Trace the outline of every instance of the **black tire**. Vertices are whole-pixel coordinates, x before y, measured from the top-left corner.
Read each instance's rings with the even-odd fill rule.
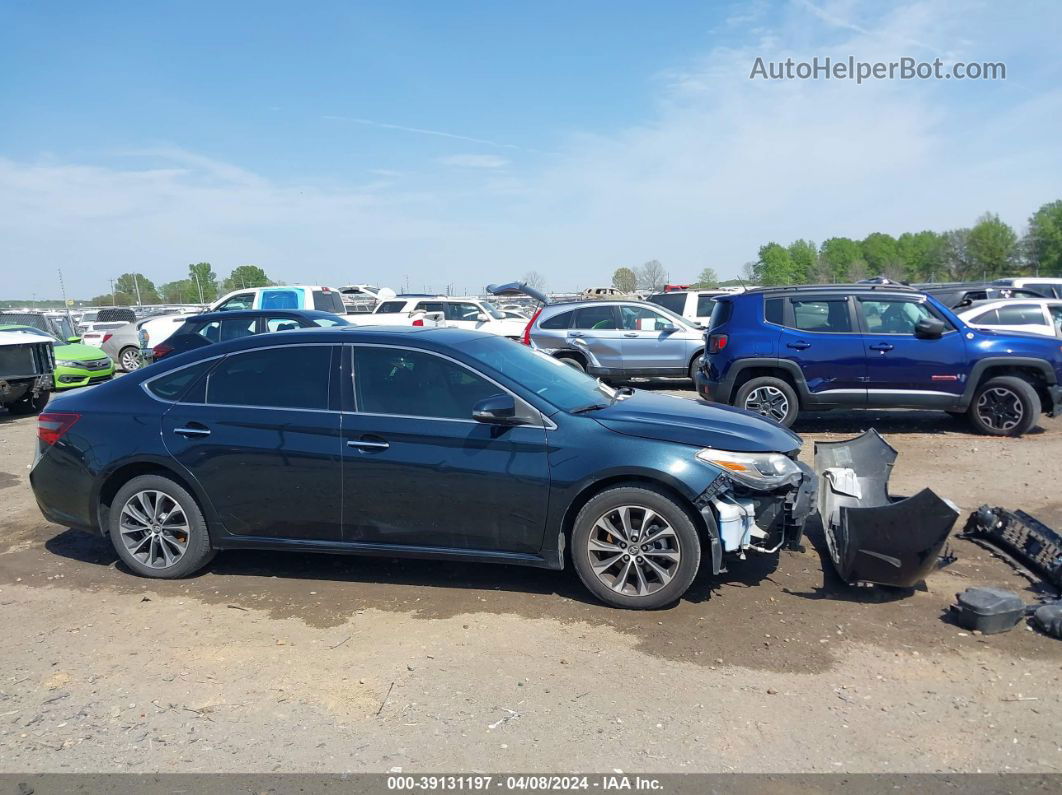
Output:
[[[566,364],[581,372],[586,372],[586,366],[583,360],[577,356],[573,355],[561,355],[556,357],[561,361]]]
[[[703,354],[698,354],[691,362],[688,371],[688,375],[691,381],[696,382],[696,372],[699,370],[703,360]]]
[[[603,602],[611,606],[628,609],[656,609],[676,602],[688,589],[697,574],[701,557],[701,541],[692,520],[685,510],[666,494],[650,487],[620,486],[606,490],[589,500],[576,517],[572,530],[571,556],[575,569],[585,586]],[[599,547],[602,538],[613,538],[612,545],[621,548],[619,535],[609,536],[602,531],[600,521],[613,516],[613,527],[622,530],[622,520],[617,518],[617,512],[628,507],[629,524],[652,535],[660,532],[665,522],[671,531],[648,549],[637,542],[645,539],[627,539],[628,546],[636,549],[624,560],[622,551],[611,567],[600,575],[593,567],[612,559],[612,553],[591,550],[591,540]],[[658,569],[666,569],[667,579],[659,576],[648,561],[655,561]],[[678,552],[677,562],[666,557],[674,552]],[[657,519],[650,519],[647,511],[655,515]],[[636,592],[644,585],[645,594]],[[611,585],[604,580],[613,577]]]
[[[774,421],[785,427],[790,427],[795,421],[799,412],[799,400],[792,386],[787,382],[779,378],[767,376],[753,378],[741,385],[734,396],[732,405],[751,411]]]
[[[44,409],[48,402],[50,397],[50,392],[44,391],[39,393],[35,396],[31,393],[16,401],[8,406],[9,412],[14,415],[35,415],[40,413]]]
[[[968,416],[973,427],[979,432],[986,435],[1015,437],[1023,435],[1035,425],[1041,413],[1041,401],[1034,387],[1022,378],[1011,376],[1000,376],[985,381],[976,390],[968,410]]]
[[[112,501],[109,519],[109,533],[117,554],[128,567],[139,576],[167,579],[174,579],[189,576],[204,567],[216,554],[211,546],[206,522],[195,499],[186,489],[167,477],[156,475],[142,475],[132,479],[120,488]],[[140,492],[153,492],[162,494],[182,509],[187,530],[184,551],[175,562],[166,566],[164,548],[171,556],[177,548],[173,541],[179,534],[160,535],[157,541],[151,542],[147,535],[136,532],[123,533],[123,523],[133,519],[122,516],[127,502]],[[148,543],[148,549],[139,553],[164,565],[152,565],[134,553],[123,539],[123,534],[131,544]],[[166,501],[160,507],[172,518],[176,512],[169,508],[170,502]],[[168,523],[164,520],[157,524],[164,527]]]
[[[128,346],[120,350],[118,357],[118,366],[126,372],[132,372],[139,369],[142,365],[139,347]]]

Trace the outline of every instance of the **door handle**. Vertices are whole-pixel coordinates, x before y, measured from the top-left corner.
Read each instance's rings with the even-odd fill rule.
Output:
[[[365,450],[384,450],[389,448],[389,443],[385,441],[350,440],[349,440],[346,443],[348,447]]]
[[[211,431],[205,427],[196,427],[186,426],[176,428],[172,431],[177,434],[188,437],[205,437],[210,435]]]
[[[629,338],[633,338],[638,336],[637,332],[629,332],[622,335],[625,337]]]
[[[787,343],[787,347],[798,350],[805,350],[811,347],[811,343],[803,341],[796,341],[796,342]]]
[[[879,351],[882,353],[893,350],[895,346],[891,344],[887,343],[879,343],[868,347],[872,350]]]
[[[578,338],[582,337],[584,336],[582,332],[569,332],[567,337]]]

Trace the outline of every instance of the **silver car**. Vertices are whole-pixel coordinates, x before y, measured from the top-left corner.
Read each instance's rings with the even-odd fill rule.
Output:
[[[699,365],[704,347],[703,329],[671,311],[647,302],[590,300],[578,302],[546,304],[532,321],[524,338],[533,346],[593,375],[617,378],[675,376],[692,378]]]

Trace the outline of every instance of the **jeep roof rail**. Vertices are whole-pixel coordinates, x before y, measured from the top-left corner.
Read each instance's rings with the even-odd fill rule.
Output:
[[[864,283],[846,284],[837,284],[793,285],[787,286],[753,287],[748,289],[745,294],[752,293],[801,292],[830,292],[834,291],[857,292],[922,292],[917,287],[893,283],[889,284],[868,284]]]

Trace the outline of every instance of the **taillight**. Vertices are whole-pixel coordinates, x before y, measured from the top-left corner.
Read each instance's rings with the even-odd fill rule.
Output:
[[[523,344],[531,346],[531,329],[537,319],[541,313],[543,308],[541,306],[532,316],[525,328],[522,339]]]
[[[728,343],[728,334],[711,334],[708,339],[708,344],[707,349],[709,354],[715,354],[725,349]]]
[[[39,439],[50,446],[55,444],[80,418],[80,414],[68,413],[40,413],[38,417],[37,435]]]
[[[164,357],[175,350],[172,345],[165,342],[156,345],[152,350],[154,360],[156,361]]]
[[[421,319],[417,319],[412,321],[412,326],[421,327],[425,325],[424,321],[421,317]]]
[[[105,333],[102,338],[101,343],[105,343],[114,335],[110,333],[109,333]]]

